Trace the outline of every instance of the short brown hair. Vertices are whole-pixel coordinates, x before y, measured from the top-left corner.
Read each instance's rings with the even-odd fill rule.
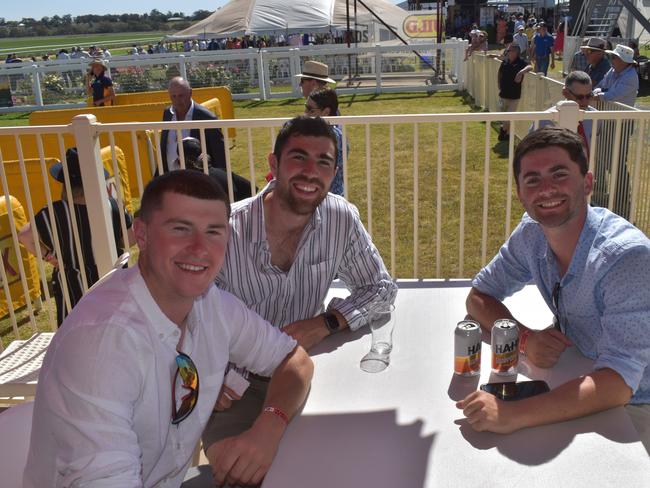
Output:
[[[145,188],[142,196],[140,209],[138,215],[143,221],[148,222],[153,212],[161,208],[164,195],[168,193],[175,193],[200,199],[222,201],[225,205],[228,219],[230,215],[230,202],[227,194],[218,182],[209,176],[198,171],[188,169],[169,172],[152,179]]]
[[[513,161],[513,169],[516,182],[518,186],[518,179],[521,169],[521,161],[525,155],[532,151],[549,147],[559,147],[567,151],[571,160],[578,165],[582,175],[586,175],[588,168],[588,163],[582,139],[578,134],[566,128],[554,127],[544,127],[530,133],[520,142],[515,151]]]

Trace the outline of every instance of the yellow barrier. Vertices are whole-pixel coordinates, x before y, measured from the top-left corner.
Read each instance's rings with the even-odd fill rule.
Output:
[[[25,296],[20,278],[18,261],[20,255],[26,275],[29,294],[32,300],[38,299],[41,295],[36,259],[21,246],[17,253],[14,246],[9,224],[9,216],[5,198],[2,194],[0,198],[0,250],[2,257],[2,263],[6,276],[13,308],[18,309],[26,304]],[[24,209],[16,197],[10,196],[12,213],[16,229],[22,228],[27,222]],[[0,296],[0,317],[3,317],[9,313],[9,308],[3,292]],[[2,278],[0,274],[0,286]]]
[[[217,98],[220,102],[219,109],[215,110],[209,109],[221,119],[235,119],[233,100],[230,90],[226,85],[219,87],[192,88],[192,97],[194,101],[207,107],[204,102],[213,98]],[[159,103],[164,103],[170,106],[169,96],[166,90],[129,93],[116,93],[116,98],[114,101],[114,106],[120,106],[140,104]],[[229,129],[228,134],[233,139],[236,135],[236,129]],[[89,107],[92,107],[92,97],[88,97],[87,102]]]
[[[30,158],[24,160],[27,179],[29,187],[33,212],[37,212],[47,204],[39,159]],[[9,191],[22,205],[26,205],[27,201],[18,160],[5,160],[4,165]],[[132,215],[134,210],[131,200],[131,189],[127,172],[126,160],[123,151],[116,146],[116,156],[126,208]],[[47,180],[50,187],[50,192],[54,200],[59,199],[63,185],[49,176],[49,168],[60,160],[58,158],[50,157],[45,159],[45,164],[48,176]],[[110,146],[101,149],[101,155],[104,167],[112,177],[113,174],[112,155]],[[114,188],[111,192],[116,197]]]

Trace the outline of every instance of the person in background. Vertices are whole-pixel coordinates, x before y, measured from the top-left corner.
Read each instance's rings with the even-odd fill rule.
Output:
[[[296,76],[300,81],[301,92],[304,98],[307,98],[312,91],[326,87],[328,83],[335,84],[336,82],[329,77],[329,67],[325,64],[317,61],[313,61],[305,61],[302,72]]]
[[[528,38],[524,32],[525,28],[523,24],[518,26],[517,31],[513,38],[512,42],[519,47],[520,51],[520,56],[523,60],[527,60],[528,56],[529,44]]]
[[[591,79],[588,74],[582,71],[573,71],[567,76],[562,90],[562,94],[566,100],[572,101],[576,102],[581,110],[588,111],[597,111],[590,103],[593,99],[592,84]],[[591,140],[593,128],[593,120],[586,119],[579,122],[577,132],[580,136],[583,142],[587,157],[589,157]],[[555,126],[555,122],[551,120],[541,120],[538,127]],[[549,113],[558,111],[555,105],[545,111]],[[534,124],[532,124],[529,132],[534,131]]]
[[[79,302],[84,293],[82,273],[84,274],[88,287],[92,286],[99,278],[93,252],[91,232],[78,155],[76,148],[69,148],[66,153],[66,159],[72,195],[67,196],[62,163],[57,163],[50,168],[50,174],[57,181],[63,184],[60,200],[52,202],[54,223],[51,219],[47,205],[34,216],[37,238],[35,240],[31,222],[24,226],[18,233],[19,240],[30,253],[37,255],[37,245],[43,259],[54,267],[52,278],[52,284],[57,310],[57,325],[60,326],[70,311],[64,297],[63,275],[65,275],[65,284],[72,309]],[[134,239],[131,230],[131,216],[125,211],[124,217],[128,233],[126,242],[123,237],[120,221],[118,204],[113,198],[109,197],[115,243],[119,257]],[[82,255],[78,255],[73,236],[71,212],[74,212],[77,232]],[[57,256],[54,243],[55,239],[54,229],[59,241],[61,255]],[[104,169],[104,173],[107,178],[108,174]],[[83,257],[83,267],[80,261]]]
[[[547,76],[549,65],[549,59],[551,69],[555,68],[553,47],[554,43],[553,37],[549,34],[545,23],[540,21],[537,25],[538,32],[533,38],[530,49],[531,49],[531,56],[535,64],[535,72],[542,73]]]
[[[93,96],[93,106],[103,106],[112,105],[115,98],[115,93],[112,80],[105,74],[108,66],[106,61],[102,59],[94,59],[89,66],[89,71],[86,77],[86,95]]]
[[[321,117],[334,116],[338,111],[338,99],[335,90],[328,88],[323,88],[314,91],[308,96],[305,105],[305,115],[312,117]],[[337,157],[336,164],[337,170],[329,191],[332,193],[343,196],[344,192],[343,163],[343,147],[342,142],[343,136],[341,127],[337,125],[330,125],[335,134],[337,139]]]
[[[185,137],[182,142],[183,151],[185,159],[185,168],[204,172],[204,167],[203,154],[201,150],[201,144],[198,139],[191,137]],[[233,194],[234,202],[239,201],[252,196],[250,181],[242,177],[235,173],[232,173]],[[215,167],[211,165],[211,157],[206,154],[206,162],[209,176],[216,180],[227,193],[228,186],[228,179],[227,172],[223,169]],[[181,167],[180,162],[180,156],[174,166]]]
[[[575,347],[585,356],[594,361],[593,371],[568,381],[549,392],[514,402],[502,401],[484,391],[475,391],[457,403],[474,430],[501,433],[573,419],[619,406],[625,406],[646,448],[650,452],[650,292],[647,282],[650,271],[650,240],[639,229],[607,209],[589,206],[588,199],[593,183],[582,140],[575,132],[563,128],[545,127],[529,134],[519,143],[514,154],[513,167],[518,197],[526,211],[520,223],[494,258],[474,279],[466,303],[468,313],[488,332],[498,318],[515,319],[502,301],[533,281],[556,318],[545,330],[533,330],[519,322],[519,351],[532,364],[541,368],[559,367],[558,360],[567,348]]]
[[[597,86],[611,68],[611,64],[605,55],[605,50],[606,44],[605,40],[598,38],[590,38],[587,43],[587,44],[580,47],[580,51],[584,53],[586,60],[588,64],[585,70],[590,77],[592,81],[593,86]]]
[[[506,112],[516,112],[521,95],[522,85],[524,74],[532,70],[532,66],[520,57],[520,51],[519,46],[512,43],[508,49],[507,58],[502,62],[498,72],[498,82],[501,111]],[[510,138],[510,121],[503,121],[498,138],[499,141],[504,141]]]
[[[192,89],[188,81],[181,77],[173,77],[169,83],[168,90],[171,106],[165,109],[163,113],[163,121],[184,121],[217,120],[217,116],[201,105],[192,100]],[[226,150],[222,132],[218,127],[204,130],[207,153],[210,157],[210,164],[217,168],[226,169]],[[162,130],[160,141],[163,172],[180,168],[177,164],[178,152],[177,130]],[[200,139],[201,129],[185,129],[181,130],[182,138],[189,137]]]

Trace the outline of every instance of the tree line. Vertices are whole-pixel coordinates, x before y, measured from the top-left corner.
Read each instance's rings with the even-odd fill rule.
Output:
[[[198,10],[190,15],[186,15],[182,12],[171,12],[163,13],[154,8],[151,12],[142,14],[133,14],[81,15],[74,17],[69,14],[61,16],[44,17],[39,20],[26,17],[18,21],[7,21],[0,16],[0,38],[87,34],[117,33],[123,32],[172,31],[181,30],[192,23],[205,18],[213,12],[206,10]]]

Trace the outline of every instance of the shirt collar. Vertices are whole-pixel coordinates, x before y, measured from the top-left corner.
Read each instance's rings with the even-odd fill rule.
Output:
[[[193,120],[193,112],[195,104],[194,103],[193,98],[191,101],[190,107],[187,112],[185,117],[183,120],[187,121],[189,120]],[[170,106],[170,112],[172,115],[172,120],[174,120],[179,121],[176,117],[176,113],[173,106]]]

